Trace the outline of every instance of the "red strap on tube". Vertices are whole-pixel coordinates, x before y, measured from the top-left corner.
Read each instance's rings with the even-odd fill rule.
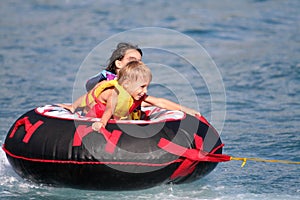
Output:
[[[194,134],[194,138],[196,147],[195,149],[186,148],[176,144],[164,138],[161,138],[158,144],[159,147],[168,152],[175,155],[185,158],[181,164],[174,172],[171,176],[172,177],[169,178],[174,179],[178,177],[183,177],[191,173],[195,170],[196,166],[199,162],[223,162],[228,161],[230,160],[230,156],[222,154],[214,154],[215,151],[224,146],[224,144],[222,144],[212,150],[210,153],[203,151],[203,141],[202,137],[201,137],[196,134]]]

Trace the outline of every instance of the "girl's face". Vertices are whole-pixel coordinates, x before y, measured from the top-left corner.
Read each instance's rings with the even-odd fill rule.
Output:
[[[135,100],[140,100],[142,96],[143,97],[146,93],[147,95],[147,89],[150,83],[150,81],[149,80],[145,80],[141,79],[143,80],[137,80],[139,81],[129,83],[127,89],[126,89],[133,98]]]
[[[141,61],[142,58],[140,52],[135,49],[128,49],[125,54],[124,57],[120,60],[116,60],[115,62],[116,68],[116,72],[118,75],[119,70],[127,65],[129,62],[134,61]]]

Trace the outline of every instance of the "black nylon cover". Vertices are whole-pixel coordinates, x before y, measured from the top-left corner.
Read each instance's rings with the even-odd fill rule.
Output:
[[[84,121],[64,120],[39,114],[32,110],[19,117],[19,120],[27,116],[33,125],[39,120],[44,122],[32,135],[28,143],[23,142],[24,135],[26,134],[24,126],[20,126],[11,139],[9,136],[14,126],[13,124],[8,134],[3,147],[10,163],[18,175],[34,182],[59,186],[87,189],[108,190],[128,190],[149,188],[164,183],[183,183],[196,180],[208,174],[216,167],[217,163],[205,162],[199,162],[195,170],[189,175],[171,180],[170,177],[181,163],[182,159],[161,149],[157,145],[161,138],[165,138],[181,146],[191,148],[195,148],[194,141],[194,133],[202,137],[204,141],[204,150],[209,152],[214,148],[222,144],[218,134],[212,127],[209,127],[194,117],[187,115],[185,119],[173,121],[147,124],[123,124],[109,123],[105,128],[110,131],[117,130],[123,131],[113,153],[106,152],[105,147],[107,142],[101,133],[94,132],[90,133],[83,137],[81,146],[73,146],[74,134],[77,126],[91,126],[92,122]],[[222,149],[220,149],[215,153],[222,153]]]

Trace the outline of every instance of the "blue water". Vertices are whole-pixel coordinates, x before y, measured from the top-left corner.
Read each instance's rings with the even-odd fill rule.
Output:
[[[8,130],[14,121],[22,114],[28,110],[41,105],[62,102],[70,102],[84,91],[84,82],[86,78],[96,73],[106,62],[117,41],[126,40],[140,45],[145,53],[143,59],[152,68],[154,76],[153,85],[148,91],[153,95],[172,99],[199,110],[218,130],[225,145],[224,153],[238,157],[256,157],[266,159],[277,159],[300,161],[300,34],[300,4],[299,0],[273,1],[260,1],[256,0],[238,1],[231,0],[219,1],[162,1],[158,0],[146,1],[102,1],[90,0],[86,1],[56,0],[51,1],[37,0],[1,0],[0,5],[0,84],[1,102],[0,117],[0,142],[2,146]],[[31,183],[18,177],[11,168],[3,151],[0,152],[0,199],[151,199],[155,200],[172,199],[184,200],[207,199],[300,199],[300,165],[293,165],[274,163],[247,162],[243,169],[239,161],[220,163],[214,171],[204,178],[196,182],[182,185],[167,185],[139,191],[120,192],[87,191],[64,188],[55,188]],[[194,44],[198,44],[204,48],[197,48]]]

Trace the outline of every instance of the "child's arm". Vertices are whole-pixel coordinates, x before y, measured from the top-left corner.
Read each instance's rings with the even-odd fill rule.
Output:
[[[104,112],[101,118],[100,122],[94,122],[92,125],[93,130],[98,131],[103,127],[104,129],[108,121],[112,116],[116,106],[117,100],[117,95],[118,95],[115,89],[112,89],[111,93],[108,96],[106,103],[106,107]],[[108,90],[105,92],[109,92]]]
[[[159,98],[151,96],[147,96],[144,101],[143,103],[145,102],[151,105],[153,105],[164,109],[171,110],[179,110],[189,114],[193,116],[197,115],[200,116],[201,116],[200,112],[194,110],[190,108],[183,106],[180,105],[176,103],[169,100],[163,98]]]
[[[83,99],[87,97],[85,96],[90,92],[88,92],[84,95],[83,95],[76,100],[71,104],[57,104],[57,105],[67,109],[71,111],[73,114],[77,108],[80,107],[81,104]],[[104,83],[108,81],[104,80],[96,84],[94,88],[95,88]]]
[[[80,106],[81,103],[83,98],[85,98],[85,95],[84,95],[80,97],[76,100],[76,101],[71,104],[56,104],[59,106],[65,108],[69,110],[73,113],[74,113],[76,109]]]

